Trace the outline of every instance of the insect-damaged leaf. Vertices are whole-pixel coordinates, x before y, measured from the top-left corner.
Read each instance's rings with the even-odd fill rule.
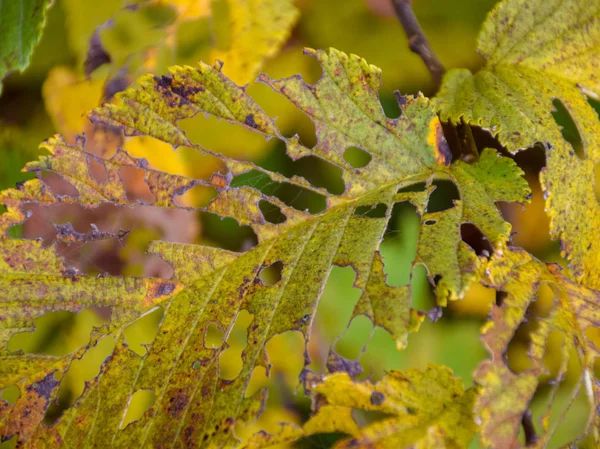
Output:
[[[365,314],[392,334],[400,348],[406,344],[407,333],[418,328],[424,314],[411,309],[409,285],[390,287],[386,283],[379,246],[395,202],[411,202],[421,216],[421,235],[414,263],[423,263],[436,283],[439,303],[462,296],[482,261],[461,238],[461,223],[470,222],[480,228],[495,249],[503,251],[510,229],[493,204],[497,201],[523,201],[528,189],[515,163],[487,149],[476,165],[459,162],[452,166],[439,121],[425,97],[407,98],[400,119],[386,118],[378,99],[381,71],[360,58],[332,51],[309,51],[323,66],[323,76],[315,85],[307,85],[299,76],[277,81],[262,75],[261,80],[284,95],[316,122],[317,144],[312,148],[304,147],[297,137],[285,138],[271,119],[244,91],[221,73],[218,66],[173,67],[170,76],[141,78],[138,87],[119,94],[114,102],[90,113],[93,121],[123,129],[128,135],[148,135],[170,144],[209,152],[189,140],[176,121],[204,112],[268,137],[282,140],[293,160],[312,155],[340,168],[346,189],[336,196],[300,177],[288,178],[244,161],[219,156],[224,168],[206,181],[156,171],[121,150],[108,161],[83,151],[82,142],[70,146],[57,136],[43,145],[51,154],[27,165],[27,171],[53,171],[76,187],[78,196],[58,196],[38,179],[2,193],[0,201],[9,211],[0,217],[3,268],[1,282],[9,283],[16,275],[40,284],[36,302],[19,291],[17,296],[0,296],[12,319],[0,322],[5,340],[15,333],[33,328],[33,318],[56,309],[78,310],[88,303],[113,307],[113,319],[104,334],[96,335],[89,345],[101,338],[113,338],[116,344],[113,354],[104,362],[100,374],[89,382],[82,396],[48,428],[32,420],[25,431],[9,422],[2,430],[4,438],[14,435],[23,446],[41,439],[51,446],[158,447],[169,445],[195,447],[230,447],[237,444],[231,432],[235,422],[252,419],[260,410],[265,391],[244,397],[254,367],[268,367],[264,346],[274,336],[287,330],[299,330],[306,340],[321,290],[333,265],[352,266],[356,273],[355,286],[363,291],[353,315]],[[142,172],[156,207],[179,208],[174,198],[195,187],[215,189],[216,197],[200,210],[232,218],[254,230],[259,244],[242,254],[202,246],[155,242],[149,249],[173,265],[175,276],[169,281],[133,278],[91,278],[73,275],[52,252],[36,242],[6,238],[6,229],[27,219],[27,204],[76,203],[92,209],[106,203],[132,207],[139,203],[129,200],[119,172],[130,167]],[[204,345],[209,325],[228,333],[242,310],[251,318],[240,373],[233,381],[219,378],[219,358],[226,346]],[[297,210],[277,198],[248,185],[231,184],[237,176],[254,170],[261,172],[273,182],[285,182],[317,193],[326,199],[325,211],[315,214]],[[165,311],[155,339],[143,357],[127,348],[123,335],[123,324],[159,305]],[[22,365],[21,386],[65,369],[56,361],[10,353],[4,344],[0,355]],[[433,178],[448,179],[457,185],[461,197],[447,210],[427,213]],[[141,390],[153,393],[154,401],[140,419],[120,429],[131,397]],[[344,160],[345,151],[352,146],[370,154],[372,160],[359,170]],[[283,218],[274,223],[264,219],[261,201],[278,207]],[[376,217],[364,216],[356,210],[384,205],[385,213]],[[104,181],[93,178],[88,167],[91,162],[104,168]],[[266,283],[260,274],[275,265],[281,273]],[[8,412],[14,415],[29,403],[24,394]],[[421,192],[404,188],[423,181],[427,185]],[[69,241],[69,227],[60,227],[62,241]],[[92,232],[87,239],[106,238],[105,233]],[[75,241],[87,238],[77,233]]]
[[[291,424],[283,425],[280,434],[257,433],[242,449],[267,448],[283,442],[290,442],[309,435],[338,432],[350,435],[335,445],[336,449],[357,448],[406,449],[416,447],[424,449],[459,449],[467,447],[477,430],[472,416],[473,404],[476,396],[474,388],[465,391],[460,380],[454,377],[448,368],[430,364],[425,371],[410,369],[404,372],[392,371],[375,384],[368,381],[358,382],[351,380],[347,373],[337,373],[329,375],[321,382],[318,378],[311,376],[307,379],[308,387],[315,398],[313,405],[314,413],[301,429]],[[357,410],[368,412],[377,412],[385,416],[360,428],[352,414]]]
[[[50,6],[52,0],[13,0],[0,4],[0,81],[10,72],[14,70],[22,70],[28,66],[30,57],[41,36],[45,20],[46,9]],[[0,82],[0,92],[3,88]]]
[[[515,152],[541,142],[546,146],[546,166],[541,176],[551,222],[551,233],[556,238],[561,236],[563,253],[571,261],[575,277],[594,289],[600,287],[600,252],[596,247],[600,238],[600,205],[594,191],[594,184],[599,182],[595,175],[600,159],[600,119],[585,96],[596,98],[600,93],[600,3],[595,0],[505,0],[496,6],[485,22],[479,38],[479,49],[488,60],[486,67],[474,75],[464,69],[452,70],[446,75],[440,93],[434,101],[443,119],[457,123],[461,119],[489,130],[511,151]],[[565,139],[553,115],[557,108],[571,116],[580,139]]]
[[[528,445],[536,443],[535,447],[546,447],[563,418],[557,420],[555,399],[558,389],[563,383],[568,366],[576,366],[581,371],[577,386],[572,391],[573,398],[582,390],[588,395],[591,413],[586,430],[593,442],[593,447],[598,447],[600,391],[594,373],[594,364],[599,354],[597,347],[589,338],[600,325],[598,310],[600,303],[600,292],[582,287],[564,276],[557,265],[545,265],[522,250],[510,250],[503,260],[493,261],[487,266],[485,284],[501,292],[502,301],[492,307],[491,317],[482,330],[482,337],[491,355],[491,359],[482,363],[475,372],[475,381],[482,387],[474,406],[475,413],[481,423],[481,438],[483,443],[493,448],[525,447],[525,442],[518,438],[523,417],[529,413],[529,407],[540,381],[540,377],[551,375],[547,406],[540,416],[535,415],[532,421],[534,433],[530,431]],[[520,372],[515,372],[511,367],[506,355],[507,349],[517,330],[524,323],[529,323],[531,332],[527,354],[531,366]],[[560,364],[556,372],[550,372],[546,362],[552,348],[560,353]],[[557,347],[550,342],[551,333],[559,333],[563,343]],[[549,289],[551,297],[544,298],[542,289]],[[550,312],[539,313],[544,309]]]

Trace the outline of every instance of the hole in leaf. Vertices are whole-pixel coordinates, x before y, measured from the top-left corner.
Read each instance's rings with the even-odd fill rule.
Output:
[[[528,339],[523,337],[524,331],[522,331],[518,334],[521,338],[514,337],[509,344],[506,353],[507,363],[511,371],[515,374],[520,374],[532,368],[532,362],[527,353],[528,347]]]
[[[108,173],[105,164],[100,160],[91,156],[87,156],[88,169],[91,177],[96,181],[101,184],[105,183],[108,179]]]
[[[423,181],[418,183],[410,184],[400,188],[397,192],[398,193],[424,192],[426,189],[426,185]]]
[[[214,172],[225,172],[224,164],[221,160],[214,156],[201,153],[195,149],[190,147],[178,147],[175,151],[170,144],[148,136],[136,136],[132,137],[128,137],[125,142],[125,149],[131,155],[139,159],[144,159],[148,162],[148,167],[157,170],[172,174],[187,176],[197,179],[209,179]]]
[[[452,208],[455,206],[454,201],[460,199],[460,195],[457,186],[451,180],[436,180],[432,183],[435,188],[430,194],[427,207],[427,212],[430,213],[438,212]]]
[[[311,332],[311,337],[309,341],[309,352],[312,361],[311,368],[320,372],[325,366],[329,349],[338,336],[342,334],[348,325],[354,308],[362,293],[360,289],[353,286],[356,278],[356,273],[352,267],[340,267],[334,265],[325,284],[323,292],[318,304]]]
[[[258,242],[258,238],[250,226],[241,225],[234,219],[230,217],[223,218],[216,214],[201,212],[200,215],[202,223],[203,244],[211,244],[227,250],[239,252],[247,250],[255,246]]]
[[[35,318],[34,323],[36,329],[32,332],[21,332],[13,335],[7,345],[9,351],[21,351],[25,353],[44,354],[63,356],[72,352],[85,345],[89,340],[92,329],[100,327],[110,320],[110,308],[87,308],[78,313],[63,310],[59,311],[49,312],[42,316]]]
[[[119,257],[118,250],[121,249],[118,242],[115,238],[114,240],[94,241],[73,244],[57,243],[56,247],[56,251],[65,261],[67,266],[77,270],[78,273],[82,273],[88,275],[108,274],[116,276],[122,274],[125,267],[124,261]]]
[[[354,409],[352,412],[352,416],[359,427],[359,428],[363,428],[374,423],[387,419],[391,418],[394,416],[391,414],[373,410]],[[370,402],[374,405],[378,405],[383,402],[378,402],[382,394],[378,392],[373,392],[370,397],[375,400],[374,404],[372,399]],[[409,408],[406,411],[406,413],[414,415],[415,411]]]
[[[366,167],[372,159],[372,156],[366,151],[360,148],[356,147],[350,147],[345,150],[344,154],[344,158],[353,168],[358,169]]]
[[[10,385],[0,390],[0,399],[6,402],[11,405],[14,405],[21,396],[21,392],[20,388],[16,385]]]
[[[261,366],[255,366],[253,370],[244,395],[245,398],[248,398],[252,396],[261,389],[267,386],[269,382],[269,378],[267,376],[265,367]]]
[[[218,191],[213,187],[198,185],[187,190],[180,195],[176,195],[173,200],[176,206],[182,207],[203,208],[208,206],[213,199],[217,197]]]
[[[270,265],[261,269],[259,276],[264,285],[268,286],[272,286],[278,282],[282,279],[283,262],[277,261]]]
[[[270,117],[277,117],[276,124],[286,138],[290,138],[297,135],[301,143],[308,148],[313,148],[317,142],[315,125],[312,119],[296,107],[293,103],[265,84],[259,82],[249,84],[246,92],[260,105]],[[289,52],[284,51],[279,54],[277,60],[271,60],[268,69],[269,76],[275,79],[280,79],[294,74],[287,75],[283,73],[289,70],[281,70],[281,67],[285,65],[287,60],[293,51]],[[273,70],[273,65],[279,66],[280,70]],[[291,66],[297,66],[295,63]]]
[[[563,359],[563,358],[569,355],[563,354],[563,348],[565,336],[563,332],[556,330],[552,330],[549,335],[546,342],[546,346],[543,359],[544,364],[548,371],[548,373],[543,376],[541,380],[542,382],[546,378],[548,383],[554,383],[562,380],[558,379]]]
[[[548,318],[554,308],[556,300],[556,294],[552,288],[548,285],[543,283],[539,285],[535,301],[531,304],[532,310],[536,317],[543,318]]]
[[[482,318],[489,315],[490,309],[492,305],[495,301],[497,296],[497,290],[486,287],[480,283],[473,283],[466,292],[464,296],[460,301],[450,301],[448,304],[448,308],[442,312],[446,314],[446,310],[451,313],[452,317],[469,318],[467,317]]]
[[[523,318],[512,339],[509,343],[506,352],[506,363],[513,373],[519,374],[532,368],[533,364],[529,352],[533,343],[533,336],[539,328],[539,322],[534,312],[534,300],[528,306]]]
[[[123,419],[119,428],[124,429],[130,424],[140,419],[147,410],[151,407],[155,400],[155,394],[153,390],[142,389],[137,391],[131,396]]]
[[[336,165],[332,164],[317,156],[305,156],[294,161],[294,174],[302,177],[309,181],[314,187],[322,187],[328,190],[328,192],[334,195],[341,195],[345,190],[345,185],[342,177],[343,173],[342,169]]]
[[[559,127],[561,127],[561,131],[564,139],[571,145],[575,153],[579,159],[584,159],[586,156],[581,136],[574,120],[568,109],[560,99],[555,98],[552,102],[556,110],[552,112],[552,116]]]
[[[283,381],[283,385],[293,389],[297,387],[299,381],[299,377],[304,367],[304,359],[305,339],[300,331],[286,331],[271,338],[265,346],[268,359],[272,366],[270,378],[276,381]]]
[[[259,208],[263,216],[267,222],[274,224],[280,224],[285,222],[288,218],[282,212],[280,207],[268,201],[264,200],[260,200],[259,204]]]
[[[149,345],[151,345],[158,331],[159,325],[164,315],[164,311],[162,307],[159,306],[143,315],[132,323],[125,327],[124,331],[125,341],[127,345],[132,351],[141,356],[146,355]]]
[[[428,226],[432,226],[436,224],[437,222],[437,220],[429,219],[427,220],[425,220],[424,224]]]
[[[489,257],[493,252],[493,248],[490,242],[480,230],[479,228],[471,223],[463,223],[460,228],[462,240],[473,249],[478,256]]]
[[[190,141],[203,147],[226,156],[246,160],[257,160],[269,150],[272,143],[268,142],[264,136],[237,123],[231,123],[227,121],[208,114],[198,114],[196,116],[179,120],[177,124],[186,134]],[[228,136],[223,140],[222,136]]]
[[[585,331],[585,337],[594,345],[598,348],[600,348],[600,328],[596,327],[588,327]]]
[[[67,371],[61,380],[57,402],[52,402],[49,406],[44,417],[43,423],[47,426],[52,425],[68,407],[70,407],[83,393],[86,382],[91,380],[99,374],[101,366],[112,353],[115,347],[116,343],[112,336],[105,336],[98,341],[96,345],[86,351],[82,358],[73,360]]]
[[[358,316],[353,318],[347,329],[339,340],[334,344],[334,350],[343,357],[350,360],[359,360],[361,355],[364,351],[372,335],[374,327],[371,320],[367,317],[363,315]]]
[[[335,432],[330,433],[321,433],[308,436],[304,436],[298,439],[293,447],[297,448],[308,449],[331,448],[336,447],[336,443],[340,441],[349,437],[351,435]]]
[[[326,200],[324,196],[289,183],[282,183],[274,182],[266,174],[253,170],[237,176],[231,182],[231,187],[245,186],[249,186],[257,189],[269,196],[274,196],[278,198],[287,205],[297,210],[303,211],[307,211],[312,214],[316,214],[325,210],[326,204]]]
[[[422,311],[432,310],[436,305],[434,286],[429,281],[427,270],[422,264],[414,265],[411,277],[411,288],[410,288],[412,300],[412,307]]]
[[[219,375],[222,380],[233,380],[239,376],[243,366],[242,354],[248,343],[248,328],[253,319],[253,315],[244,309],[239,312],[235,320],[235,322],[227,339],[228,348],[219,356]]]
[[[375,205],[366,205],[357,207],[354,211],[354,215],[356,216],[372,218],[385,218],[388,208],[387,204],[381,203]]]
[[[151,204],[155,203],[156,199],[149,186],[145,181],[145,177],[146,173],[143,169],[130,167],[123,167],[119,169],[119,173],[124,185],[128,201],[133,202],[138,202],[144,204]]]
[[[410,202],[400,202],[393,205],[391,217],[381,245],[380,250],[384,263],[384,272],[387,276],[386,283],[390,286],[394,287],[408,285],[410,281],[412,266],[416,253],[420,222],[420,218],[416,211],[416,208]]]
[[[13,449],[17,447],[17,437],[15,436],[11,436],[11,437],[4,441],[0,441],[0,449]],[[38,449],[37,446],[36,449]]]
[[[340,167],[317,156],[311,155],[302,157],[296,160],[292,159],[286,151],[286,144],[278,139],[277,143],[264,159],[260,160],[257,164],[262,168],[279,173],[289,178],[295,175],[304,178],[316,187],[322,187],[328,190],[331,194],[338,195],[344,192],[345,186],[342,175],[344,174]]]
[[[397,119],[402,115],[402,111],[400,107],[399,100],[394,93],[387,91],[381,90],[379,94],[381,104],[383,108],[385,114],[388,118],[393,119]]]
[[[219,328],[217,324],[211,321],[208,326],[205,335],[204,344],[205,348],[210,349],[214,349],[218,348],[222,346],[224,342],[225,332]]]
[[[79,193],[75,186],[58,174],[53,172],[46,171],[41,174],[42,181],[51,188],[50,189],[55,195],[60,196],[66,196],[74,198],[78,197]]]
[[[508,297],[508,293],[506,291],[502,291],[500,290],[496,292],[496,300],[495,300],[497,308],[498,307],[502,307],[506,298]]]
[[[147,172],[141,168],[127,167],[123,167],[119,169],[119,174],[126,192],[127,200],[135,203],[151,205],[155,203],[156,199],[145,179]]]

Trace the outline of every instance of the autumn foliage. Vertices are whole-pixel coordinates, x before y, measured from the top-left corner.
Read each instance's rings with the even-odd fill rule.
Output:
[[[577,397],[585,396],[586,422],[565,447],[600,448],[600,383],[596,377],[600,320],[600,206],[597,183],[600,163],[600,3],[596,0],[501,0],[482,24],[477,49],[487,60],[481,70],[453,69],[446,72],[436,96],[396,94],[398,116],[387,113],[380,98],[383,71],[360,57],[336,50],[304,49],[305,58],[316,59],[322,74],[312,83],[297,75],[277,80],[259,71],[288,41],[301,12],[291,0],[227,0],[226,45],[216,45],[196,34],[198,64],[186,65],[178,42],[188,23],[223,19],[213,1],[151,0],[133,3],[96,28],[79,57],[87,75],[104,70],[104,78],[84,79],[64,69],[53,69],[45,85],[48,108],[61,132],[42,142],[40,156],[23,168],[33,178],[0,192],[4,212],[0,216],[0,389],[17,388],[15,400],[0,399],[0,447],[211,448],[297,447],[321,435],[334,448],[489,448],[556,447],[552,438]],[[431,363],[424,369],[392,370],[377,379],[364,374],[359,361],[342,357],[331,344],[319,355],[315,349],[315,313],[333,267],[351,268],[357,297],[346,326],[363,316],[392,338],[397,351],[404,351],[425,321],[435,321],[478,287],[493,295],[480,336],[489,356],[476,367],[470,387],[448,367]],[[528,204],[533,193],[517,157],[528,151],[540,151],[545,161],[539,179],[552,239],[560,241],[559,263],[542,260],[514,244],[508,203]],[[48,1],[20,0],[0,7],[0,78],[12,70],[25,68],[41,32]],[[278,405],[277,424],[256,421],[268,404],[266,382],[274,378],[272,342],[286,333],[301,341],[302,365],[297,387],[311,401],[303,417],[285,415],[285,396]],[[83,343],[61,355],[15,349],[15,337],[35,330],[45,315],[62,311],[81,313],[91,307],[100,312]],[[109,254],[126,250],[135,237],[144,240],[145,253],[132,255],[142,267],[139,272],[87,273],[69,263],[63,249],[101,243]],[[417,216],[414,253],[403,269],[404,282],[390,282],[381,244],[402,207]],[[56,408],[72,368],[102,347],[109,354],[67,407]],[[160,35],[139,50],[111,47],[111,30],[136,17]],[[251,236],[237,246],[197,239],[201,231],[190,213],[201,213]],[[209,139],[198,139],[191,123],[202,117],[232,125],[217,141],[236,147],[229,152]],[[286,100],[290,115],[279,120],[251,94],[258,85]],[[53,225],[51,242],[14,234],[36,213]],[[279,146],[288,171],[256,162],[254,140]],[[421,309],[414,277],[423,267],[436,304],[431,310]],[[298,112],[309,118],[315,129],[315,142],[288,131]],[[108,206],[122,212],[119,232],[98,227]],[[147,340],[133,344],[132,329],[151,319],[157,325]],[[519,369],[512,363],[516,336],[527,342]],[[85,119],[66,114],[75,98],[89,109]],[[150,230],[141,237],[129,228],[140,225]],[[59,217],[60,211],[70,211],[74,224]],[[566,121],[574,125],[575,139],[568,135]],[[315,175],[317,166],[326,173],[327,182]],[[441,191],[447,201],[442,208],[436,202]],[[302,194],[313,199],[305,204],[295,200]],[[168,18],[153,22],[165,10]]]

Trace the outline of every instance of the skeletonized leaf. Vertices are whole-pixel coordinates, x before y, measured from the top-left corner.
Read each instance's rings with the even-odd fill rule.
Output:
[[[482,387],[475,403],[475,413],[481,423],[481,441],[493,448],[509,448],[525,447],[519,436],[522,419],[527,414],[541,377],[551,375],[549,390],[545,395],[546,406],[541,415],[532,417],[536,436],[536,447],[545,447],[554,434],[562,418],[557,419],[555,399],[558,389],[562,385],[568,366],[577,366],[581,372],[577,385],[572,392],[572,399],[582,390],[588,395],[591,411],[586,430],[597,446],[600,431],[598,409],[600,398],[597,382],[594,378],[594,363],[600,353],[590,338],[590,331],[597,330],[600,324],[598,309],[600,302],[600,293],[578,285],[563,275],[559,266],[542,264],[522,250],[510,250],[503,260],[493,261],[486,268],[487,277],[485,283],[498,291],[501,299],[492,309],[490,319],[482,329],[482,338],[490,353],[491,359],[481,364],[475,372],[475,381]],[[517,373],[512,369],[506,355],[507,349],[517,329],[528,322],[530,332],[527,356],[531,363],[527,369]],[[560,351],[560,364],[555,373],[550,371],[546,362],[551,347]],[[549,342],[553,332],[561,336],[562,342],[558,349]],[[543,289],[548,289],[551,297],[544,297]],[[563,417],[568,408],[558,414]]]
[[[261,409],[265,391],[246,398],[246,388],[255,367],[269,368],[264,346],[274,335],[291,330],[301,331],[306,342],[316,305],[332,266],[352,266],[356,273],[355,286],[363,291],[353,316],[364,314],[391,333],[400,348],[406,344],[407,333],[417,329],[424,313],[412,310],[410,286],[388,287],[379,246],[395,203],[410,202],[421,217],[421,234],[415,262],[426,265],[440,303],[461,297],[476,275],[482,260],[461,238],[461,227],[466,221],[480,228],[495,250],[504,251],[510,230],[493,204],[497,201],[523,201],[528,190],[519,170],[511,160],[486,149],[477,164],[451,163],[439,121],[425,97],[406,98],[399,119],[386,118],[378,99],[381,71],[358,57],[334,51],[309,51],[324,68],[319,82],[309,86],[299,76],[276,81],[262,75],[261,80],[285,96],[316,122],[317,145],[307,149],[297,137],[285,138],[270,117],[238,86],[220,72],[220,66],[172,67],[170,76],[141,78],[138,87],[119,94],[115,102],[91,112],[92,121],[122,129],[129,135],[148,135],[176,147],[186,146],[207,154],[214,154],[191,142],[176,122],[200,113],[213,115],[269,138],[281,139],[291,158],[318,157],[341,171],[345,189],[337,196],[297,175],[289,178],[250,163],[217,155],[223,167],[206,182],[154,170],[121,149],[109,161],[85,152],[82,141],[73,146],[56,136],[43,145],[50,153],[25,168],[34,172],[52,171],[77,188],[78,196],[59,196],[38,179],[2,193],[0,201],[9,211],[0,217],[5,265],[0,282],[16,270],[23,276],[53,267],[46,282],[62,279],[59,290],[47,289],[35,303],[0,295],[14,319],[0,323],[5,338],[32,327],[34,318],[50,310],[83,307],[82,303],[115,306],[115,319],[90,344],[104,337],[116,341],[114,352],[103,364],[100,374],[88,383],[83,395],[49,428],[29,419],[25,430],[9,421],[1,432],[6,438],[14,434],[24,447],[40,439],[53,447],[161,447],[167,445],[194,447],[230,447],[237,444],[231,432],[235,422],[253,419]],[[234,219],[255,231],[259,244],[244,253],[234,253],[217,248],[161,242],[153,243],[149,249],[173,265],[175,276],[170,281],[133,278],[89,278],[70,272],[52,252],[27,241],[6,239],[6,229],[27,219],[27,205],[73,203],[92,209],[107,203],[130,207],[139,204],[129,199],[119,172],[125,169],[140,170],[153,198],[153,207],[179,208],[176,198],[192,188],[211,189],[215,197],[199,210]],[[219,359],[227,345],[215,348],[204,344],[209,325],[215,325],[227,335],[242,310],[251,316],[240,374],[233,380],[220,378]],[[239,180],[239,175],[258,171],[276,183],[287,183],[325,197],[325,210],[315,214],[300,210]],[[155,339],[142,357],[129,349],[123,339],[123,322],[160,306],[165,311]],[[426,212],[434,178],[455,182],[461,196],[449,210]],[[140,390],[154,392],[155,401],[139,420],[120,428],[131,397]],[[64,370],[52,360],[40,360],[38,368],[24,360],[22,386]],[[362,168],[354,168],[344,157],[351,146],[369,154],[370,162]],[[70,228],[61,227],[61,241],[107,238],[103,232],[69,236]],[[267,221],[260,206],[265,202],[277,207],[284,218],[277,222]],[[262,281],[261,272],[270,267],[279,267],[279,279],[272,283]],[[15,417],[31,401],[24,394],[9,411]],[[32,357],[9,353],[4,345],[0,356],[21,361]],[[104,180],[96,179],[90,172],[90,164],[104,168]],[[365,215],[364,210],[383,206],[385,213],[375,217]],[[11,247],[30,257],[24,260],[14,257]],[[112,302],[117,295],[123,299],[118,305]],[[421,182],[425,187],[405,189]],[[55,388],[46,394],[55,398]]]
[[[488,60],[486,67],[474,75],[465,69],[453,70],[446,75],[440,93],[434,101],[443,119],[457,123],[462,119],[471,124],[481,126],[494,134],[513,153],[542,141],[546,149],[546,167],[542,172],[541,179],[551,220],[551,232],[554,238],[561,237],[563,254],[570,260],[576,278],[592,288],[600,288],[600,252],[597,247],[600,236],[600,205],[594,191],[594,184],[598,182],[595,172],[600,162],[600,120],[586,97],[599,98],[600,86],[600,4],[597,0],[504,0],[495,7],[484,24],[479,39],[479,50]],[[579,138],[566,139],[552,116],[561,103],[567,111],[558,111],[573,118]]]

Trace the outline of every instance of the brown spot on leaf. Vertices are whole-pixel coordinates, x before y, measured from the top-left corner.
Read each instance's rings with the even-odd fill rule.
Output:
[[[375,391],[370,395],[370,400],[371,404],[376,406],[380,405],[384,402],[385,398],[384,394],[383,394],[379,392]]]
[[[216,174],[213,174],[210,181],[211,185],[217,188],[224,188],[228,186],[228,181],[226,177],[222,175],[218,174],[214,173]]]
[[[246,125],[251,127],[255,129],[258,129],[259,127],[254,118],[254,114],[248,114],[245,119],[244,122]]]
[[[162,283],[158,285],[157,290],[157,296],[166,296],[172,293],[175,289],[175,284],[171,283]]]
[[[181,417],[189,402],[189,397],[187,393],[184,389],[171,390],[171,397],[169,400],[169,405],[167,406],[167,410],[170,416],[174,419],[178,419]]]

